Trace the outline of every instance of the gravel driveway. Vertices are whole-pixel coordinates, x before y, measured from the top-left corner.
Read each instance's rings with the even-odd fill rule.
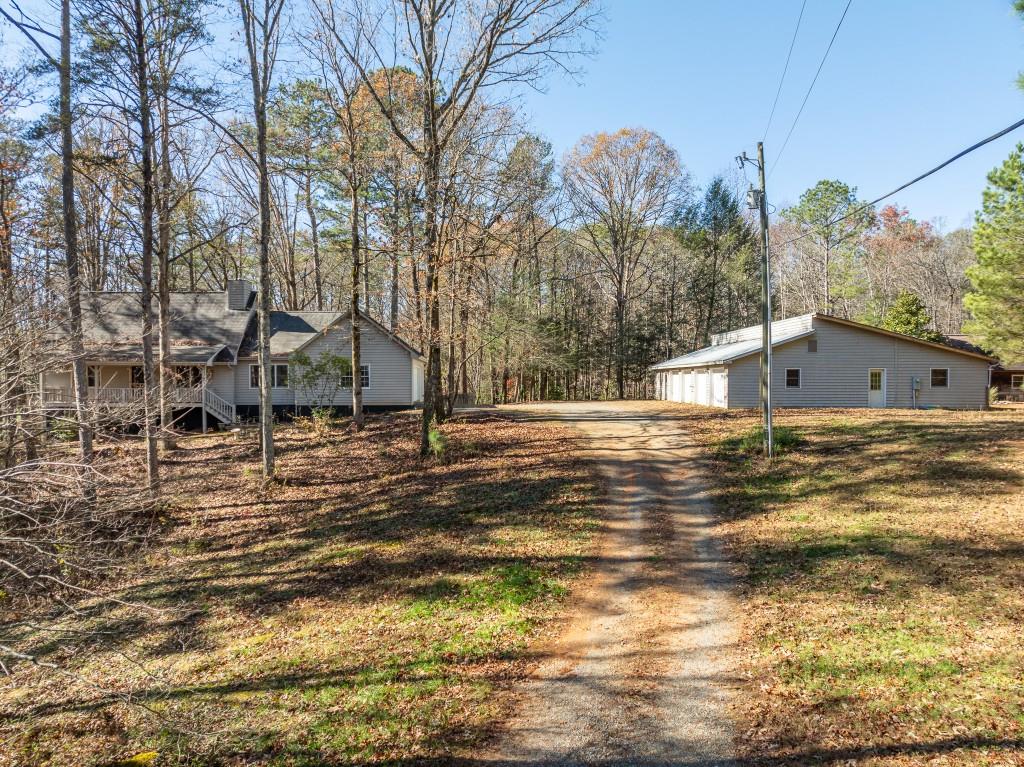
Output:
[[[609,479],[609,500],[598,561],[577,602],[577,612],[563,636],[550,649],[522,691],[519,709],[486,762],[503,765],[656,765],[690,767],[732,764],[734,726],[730,716],[730,654],[734,640],[730,584],[714,535],[714,522],[701,478],[697,452],[669,407],[660,403],[610,402],[606,403],[556,403],[515,408],[520,418],[567,421],[582,434],[577,448],[591,453]]]

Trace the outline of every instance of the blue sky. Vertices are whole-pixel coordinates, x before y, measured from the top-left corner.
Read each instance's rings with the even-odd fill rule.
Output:
[[[837,178],[856,187],[861,198],[870,199],[903,183],[969,145],[1024,116],[1024,94],[1014,84],[1019,70],[1024,70],[1024,23],[1013,13],[1010,0],[854,0],[829,57],[785,153],[769,180],[769,199],[777,208],[795,202],[803,191],[821,178]],[[584,134],[637,125],[656,131],[676,148],[698,187],[718,173],[734,174],[734,156],[746,149],[751,155],[763,135],[802,0],[604,0],[608,13],[598,54],[584,62],[580,82],[553,75],[543,92],[527,92],[522,99],[533,128],[553,143],[558,157]],[[978,151],[895,198],[918,219],[939,221],[946,230],[971,223],[989,170],[999,164],[1024,136],[1023,129]],[[766,144],[770,167],[779,150],[847,0],[808,0],[787,78]],[[10,61],[22,44],[17,32],[7,28],[3,58]],[[49,21],[48,0],[25,0],[22,6]]]
[[[1010,0],[854,0],[790,143],[769,182],[769,199],[777,206],[795,202],[801,192],[823,177],[836,178],[857,187],[861,197],[871,199],[903,183],[970,144],[1024,117],[1024,93],[1015,88],[1016,73],[1024,68],[1024,25],[1012,11]],[[757,2],[682,0],[607,0],[606,34],[597,56],[586,62],[581,84],[553,77],[545,93],[529,93],[524,100],[536,130],[552,141],[559,156],[583,134],[638,125],[655,131],[675,147],[698,185],[706,184],[715,173],[733,171],[735,155],[746,148],[751,155],[764,131],[802,0],[773,0]],[[1021,128],[894,198],[920,220],[940,219],[947,230],[970,222],[979,206],[987,172],[1002,161],[1024,134]],[[786,82],[766,144],[770,164],[787,133],[847,0],[808,0]]]

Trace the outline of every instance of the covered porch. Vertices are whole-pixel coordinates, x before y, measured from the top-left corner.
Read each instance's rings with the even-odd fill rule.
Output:
[[[141,408],[144,402],[143,367],[137,364],[89,363],[87,367],[88,399],[90,406],[108,410]],[[225,424],[235,421],[235,407],[209,387],[209,371],[206,365],[180,365],[173,365],[173,381],[168,390],[171,408],[175,410],[194,408],[202,409],[204,432],[207,427],[207,412]],[[39,396],[44,409],[66,409],[74,407],[74,393],[70,370],[46,374],[41,375]]]

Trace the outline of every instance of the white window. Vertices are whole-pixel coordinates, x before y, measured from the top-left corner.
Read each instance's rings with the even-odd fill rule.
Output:
[[[288,364],[272,364],[270,368],[271,370],[271,384],[272,388],[288,388]],[[256,364],[249,365],[250,375],[250,388],[259,388],[260,376],[260,367]]]
[[[931,388],[948,388],[949,384],[949,368],[933,368],[930,372],[930,384]]]
[[[797,389],[801,388],[801,369],[786,369],[785,374],[785,382],[786,388],[793,388]]]
[[[370,365],[360,365],[360,377],[362,390],[370,387]],[[351,388],[353,382],[352,375],[350,374],[342,376],[342,388]]]
[[[869,371],[869,391],[882,391],[883,371],[879,369],[873,369]]]
[[[1011,389],[1024,389],[1024,374],[1012,374],[1011,377]]]

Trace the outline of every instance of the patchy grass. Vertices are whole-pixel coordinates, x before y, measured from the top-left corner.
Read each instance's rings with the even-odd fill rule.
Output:
[[[743,572],[743,712],[747,724],[742,739],[744,763],[754,765],[1022,765],[1024,759],[1024,412],[779,411],[776,422],[793,436],[789,449],[771,463],[757,456],[757,414],[679,408],[675,411],[703,442],[712,461],[724,535]]]
[[[409,416],[373,417],[362,435],[335,430],[323,441],[292,427],[278,434],[279,481],[266,491],[259,490],[257,445],[221,435],[189,438],[164,462],[172,513],[164,540],[140,559],[130,580],[113,585],[116,598],[157,608],[155,613],[127,606],[86,604],[76,629],[103,630],[102,642],[73,645],[44,636],[25,636],[24,647],[71,668],[77,678],[58,677],[41,669],[16,668],[12,686],[0,690],[0,765],[333,765],[444,759],[478,744],[509,704],[503,692],[527,670],[529,645],[553,630],[565,594],[586,560],[599,487],[589,468],[561,448],[573,437],[559,427],[482,417],[450,422],[440,430],[441,456],[422,462],[417,458],[417,424]]]

